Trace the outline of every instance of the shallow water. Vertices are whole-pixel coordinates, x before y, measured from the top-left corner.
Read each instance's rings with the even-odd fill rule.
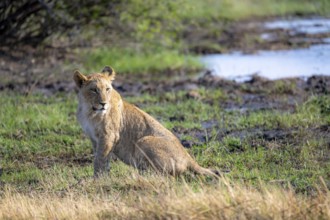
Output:
[[[292,50],[274,51],[260,51],[259,53],[250,55],[239,52],[233,53],[231,54],[209,55],[202,57],[202,61],[206,66],[209,69],[215,74],[222,77],[238,81],[244,81],[249,79],[254,74],[271,79],[275,79],[291,77],[307,77],[313,75],[330,75],[330,44],[324,45],[317,45],[309,48]]]
[[[254,74],[274,80],[274,79],[294,77],[307,77],[313,75],[330,75],[330,38],[323,39],[324,44],[316,45],[306,48],[290,50],[270,51],[259,51],[255,54],[244,54],[240,51],[228,54],[216,54],[203,56],[201,59],[205,66],[216,75],[229,79],[237,81],[245,81],[251,78]],[[287,21],[276,21],[263,23],[266,30],[273,29],[289,29],[294,32],[314,34],[319,33],[330,33],[330,19],[303,19],[305,20]],[[264,33],[264,37],[266,38],[268,33]]]

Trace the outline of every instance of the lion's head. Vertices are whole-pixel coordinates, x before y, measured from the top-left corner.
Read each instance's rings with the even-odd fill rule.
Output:
[[[107,66],[99,73],[94,73],[87,76],[81,73],[77,69],[74,73],[74,80],[77,86],[78,90],[79,101],[83,103],[85,108],[89,111],[93,111],[96,113],[102,113],[102,114],[106,113],[108,108],[109,108],[112,89],[113,91],[112,82],[115,77],[115,72],[111,67]]]

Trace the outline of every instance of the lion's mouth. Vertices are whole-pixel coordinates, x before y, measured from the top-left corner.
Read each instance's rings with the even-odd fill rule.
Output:
[[[104,113],[107,109],[103,107],[102,108],[98,108],[92,107],[92,110],[96,112],[100,112]]]

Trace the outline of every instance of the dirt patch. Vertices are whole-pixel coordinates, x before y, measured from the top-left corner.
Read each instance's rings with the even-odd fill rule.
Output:
[[[324,141],[324,152],[330,153],[330,126],[328,125],[305,129],[295,127],[293,128],[283,128],[279,127],[274,129],[269,129],[261,127],[252,128],[237,130],[227,130],[219,126],[219,122],[215,121],[211,121],[213,126],[205,129],[194,129],[174,128],[173,131],[180,140],[184,147],[189,148],[193,146],[200,146],[205,144],[206,142],[215,140],[224,143],[224,140],[228,138],[233,138],[240,141],[229,145],[229,150],[233,152],[237,151],[240,152],[245,150],[244,146],[256,147],[263,147],[267,149],[273,149],[287,147],[287,146],[300,148],[309,141],[315,139]],[[217,130],[217,135],[210,135],[212,130]],[[183,138],[187,134],[192,136],[189,139]],[[329,159],[329,156],[325,157]]]
[[[306,83],[306,90],[308,90],[314,93],[321,94],[330,94],[330,76],[313,76],[309,78],[308,79]]]
[[[70,62],[75,59],[69,48],[62,48],[60,47],[56,48],[44,46],[41,46],[37,48],[27,47],[23,47],[19,50],[12,51],[7,48],[0,48],[0,72],[1,76],[0,85],[0,91],[7,90],[13,91],[26,94],[32,94],[37,92],[41,92],[49,95],[59,91],[69,91],[73,89],[71,81],[71,74],[66,68],[63,62]]]

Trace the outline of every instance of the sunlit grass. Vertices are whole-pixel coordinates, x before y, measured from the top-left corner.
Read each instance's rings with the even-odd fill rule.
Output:
[[[181,71],[179,70],[188,71],[196,71],[202,68],[202,66],[199,62],[197,58],[191,55],[186,55],[182,54],[175,50],[165,50],[147,51],[143,50],[141,51],[125,48],[100,48],[84,54],[84,58],[86,61],[84,64],[84,68],[88,71],[95,71],[95,67],[99,67],[101,68],[106,65],[110,65],[116,70],[122,73],[146,73],[165,72],[169,70],[174,71]]]
[[[320,186],[320,191],[312,198],[301,195],[297,195],[289,189],[284,190],[277,187],[266,186],[261,182],[256,187],[246,187],[241,184],[232,182],[225,178],[218,179],[211,184],[199,179],[193,187],[189,182],[155,175],[141,176],[135,172],[119,182],[114,178],[103,178],[96,181],[87,180],[70,186],[60,194],[46,193],[41,194],[27,193],[18,193],[8,187],[1,196],[0,218],[11,219],[49,218],[54,219],[167,219],[244,219],[248,218],[257,219],[326,219],[330,218],[329,201],[329,193],[326,188]],[[126,193],[120,189],[129,189]],[[116,185],[118,191],[114,190]]]

